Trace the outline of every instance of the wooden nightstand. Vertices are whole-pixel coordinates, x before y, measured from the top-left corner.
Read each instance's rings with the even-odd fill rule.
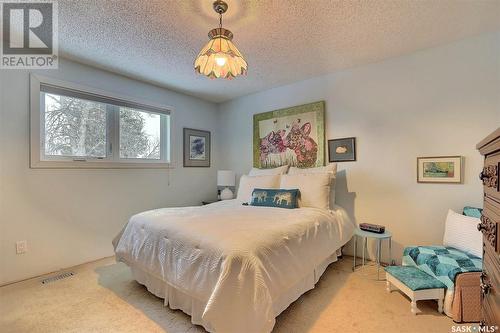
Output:
[[[218,200],[212,200],[202,201],[202,205],[206,205],[220,201],[221,201],[220,199]]]

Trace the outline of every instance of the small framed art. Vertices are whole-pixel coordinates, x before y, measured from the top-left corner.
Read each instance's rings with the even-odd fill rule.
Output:
[[[192,129],[188,128],[183,128],[183,167],[210,167],[210,155],[211,147],[210,132],[208,131]]]
[[[438,157],[417,157],[417,183],[462,183],[463,179],[463,156],[440,156]]]
[[[350,137],[348,138],[343,138],[328,140],[328,148],[329,162],[339,162],[352,161],[356,161],[356,137]]]

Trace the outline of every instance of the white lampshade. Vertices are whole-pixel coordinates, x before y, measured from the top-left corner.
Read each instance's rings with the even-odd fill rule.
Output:
[[[218,170],[217,175],[217,185],[220,186],[235,186],[235,174],[233,171],[229,170]]]

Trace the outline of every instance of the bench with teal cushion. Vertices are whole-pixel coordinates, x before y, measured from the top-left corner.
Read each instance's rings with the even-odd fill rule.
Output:
[[[482,271],[482,259],[470,254],[451,247],[437,246],[414,246],[405,248],[403,254],[402,265],[415,267],[422,271],[439,280],[445,284],[447,289],[454,290],[454,285],[457,275],[464,272],[478,272]]]
[[[414,315],[419,311],[416,304],[416,301],[421,300],[436,299],[438,303],[438,310],[441,314],[443,310],[444,291],[446,287],[444,283],[414,266],[389,266],[385,268],[386,274],[387,291],[389,292],[393,291],[392,286],[394,286],[407,295],[411,300],[411,311]]]
[[[445,288],[446,286],[439,280],[435,278],[415,267],[409,266],[389,266],[384,269],[388,272],[394,277],[398,279],[413,291],[427,289]]]

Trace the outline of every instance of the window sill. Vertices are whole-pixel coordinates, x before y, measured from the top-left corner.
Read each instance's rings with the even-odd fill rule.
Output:
[[[174,169],[173,165],[169,163],[158,162],[154,163],[132,162],[111,162],[81,161],[31,161],[30,166],[31,169]]]

